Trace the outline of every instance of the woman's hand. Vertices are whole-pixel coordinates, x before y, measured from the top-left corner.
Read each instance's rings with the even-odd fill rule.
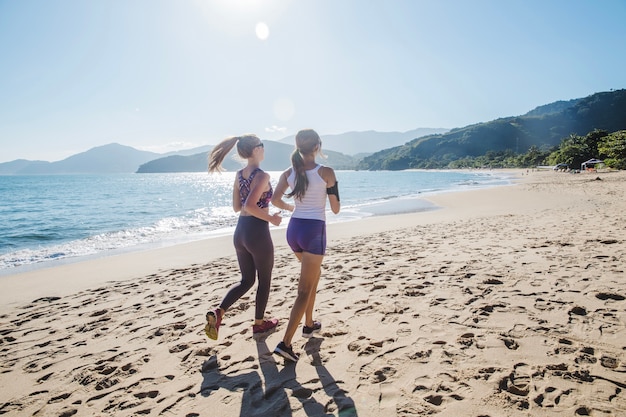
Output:
[[[271,224],[275,225],[273,226],[278,226],[280,225],[282,220],[282,215],[281,217],[280,212],[274,213],[276,214],[271,215],[269,220]]]

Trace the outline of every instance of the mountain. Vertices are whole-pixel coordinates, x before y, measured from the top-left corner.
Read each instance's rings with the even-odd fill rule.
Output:
[[[207,171],[208,167],[208,153],[204,152],[188,156],[184,155],[172,155],[165,157],[152,160],[140,165],[136,172],[139,173],[159,173],[182,172],[196,172]]]
[[[450,129],[438,128],[420,128],[404,132],[355,131],[339,134],[320,135],[323,143],[323,151],[331,150],[348,155],[357,156],[364,154],[370,154],[390,147],[402,145],[411,140],[419,137],[447,132]],[[295,134],[279,140],[279,142],[293,145],[295,140]]]
[[[626,129],[626,89],[599,93],[584,98],[556,102],[538,107],[521,116],[510,117],[450,130],[422,128],[404,132],[379,132],[373,131],[355,132],[333,135],[322,135],[323,151],[329,158],[322,162],[337,169],[395,170],[411,168],[446,168],[451,161],[484,155],[489,152],[504,152],[525,153],[532,147],[548,149],[559,144],[561,140],[571,134],[584,135],[596,129],[612,132]],[[207,157],[213,146],[209,145],[168,154],[151,153],[114,143],[97,147],[57,162],[17,160],[0,164],[0,175],[94,173],[203,172],[207,170]],[[294,148],[294,137],[290,136],[278,141],[265,141],[267,153],[262,167],[269,171],[279,171],[288,167],[290,156]],[[242,164],[228,156],[224,162],[224,168],[231,171],[238,169]]]
[[[567,101],[559,101],[544,105],[539,106],[525,114],[524,116],[542,116],[561,112],[573,106],[578,103],[582,99],[574,99]]]
[[[167,153],[161,155],[161,157],[164,157],[176,155],[185,156],[189,156],[201,153],[210,153],[214,146],[215,145],[204,145],[198,147],[180,150],[178,151],[171,151]]]
[[[187,156],[183,155],[172,155],[147,162],[143,164],[137,169],[137,173],[182,172],[206,172],[208,168],[208,158],[212,147],[206,151]],[[262,164],[263,169],[269,171],[281,171],[289,167],[290,163],[290,156],[294,149],[293,145],[289,145],[274,141],[264,140],[266,154],[265,159]],[[358,161],[354,158],[337,152],[324,150],[327,159],[320,159],[321,163],[329,165],[336,169],[354,169]],[[230,171],[235,171],[241,168],[243,163],[239,158],[235,147],[224,160],[222,165],[225,170]]]
[[[19,174],[23,172],[27,172],[29,167],[35,170],[44,170],[44,167],[50,166],[50,162],[42,161],[33,161],[22,159],[16,160],[4,163],[0,163],[0,175],[8,175]]]
[[[131,147],[115,143],[93,148],[85,152],[74,155],[58,162],[32,161],[21,159],[0,164],[0,175],[61,174],[84,173],[182,172],[199,172],[207,170],[207,158],[214,145],[209,145],[163,154],[141,151]],[[344,135],[325,135],[323,153],[329,157],[323,162],[337,169],[354,169],[360,157],[347,155],[328,147],[327,143],[358,143],[363,137],[363,143],[372,142],[367,149],[382,150],[390,143],[382,137],[413,137],[416,133],[351,132]],[[278,142],[274,141],[263,141],[269,146],[264,168],[268,170],[284,170],[289,164],[289,159],[294,147],[294,137],[290,136]],[[240,164],[228,156],[224,162],[224,167],[230,171],[240,168]],[[381,138],[374,149],[373,138],[377,137]],[[417,129],[411,132],[429,131],[433,129]],[[237,152],[233,150],[233,157]]]
[[[123,145],[114,143],[93,148],[85,152],[77,154],[56,162],[34,161],[18,160],[0,164],[0,174],[7,175],[55,174],[120,173],[135,172],[138,166],[161,155],[157,153],[142,151]]]
[[[399,170],[411,168],[446,168],[450,162],[467,157],[477,157],[488,153],[510,151],[516,154],[525,153],[532,147],[540,149],[549,149],[558,145],[562,140],[570,135],[585,135],[596,129],[612,132],[626,129],[626,90],[597,93],[584,98],[539,107],[523,116],[509,117],[456,129],[440,135],[433,135],[415,139],[403,145],[383,150],[362,159],[357,168],[368,170]]]

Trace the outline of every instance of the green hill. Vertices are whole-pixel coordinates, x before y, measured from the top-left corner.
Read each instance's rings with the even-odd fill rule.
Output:
[[[554,147],[571,134],[584,135],[596,129],[612,132],[626,129],[626,89],[616,91],[597,93],[585,98],[559,102],[539,107],[522,116],[504,118],[452,130],[444,134],[428,136],[412,140],[404,145],[391,148],[375,153],[362,159],[356,168],[364,170],[397,170],[413,168],[447,168],[451,162],[468,157],[477,157],[490,153],[507,151],[516,154],[526,153],[530,148],[549,149]]]

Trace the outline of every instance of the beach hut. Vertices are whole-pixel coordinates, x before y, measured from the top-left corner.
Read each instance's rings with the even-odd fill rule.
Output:
[[[593,169],[598,164],[603,163],[603,161],[598,159],[593,158],[581,164],[581,171],[584,171],[588,169]]]

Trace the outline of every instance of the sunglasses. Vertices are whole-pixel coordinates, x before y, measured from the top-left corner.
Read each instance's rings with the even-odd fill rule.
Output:
[[[264,148],[264,144],[262,142],[258,144],[255,146],[255,148],[258,147]]]

